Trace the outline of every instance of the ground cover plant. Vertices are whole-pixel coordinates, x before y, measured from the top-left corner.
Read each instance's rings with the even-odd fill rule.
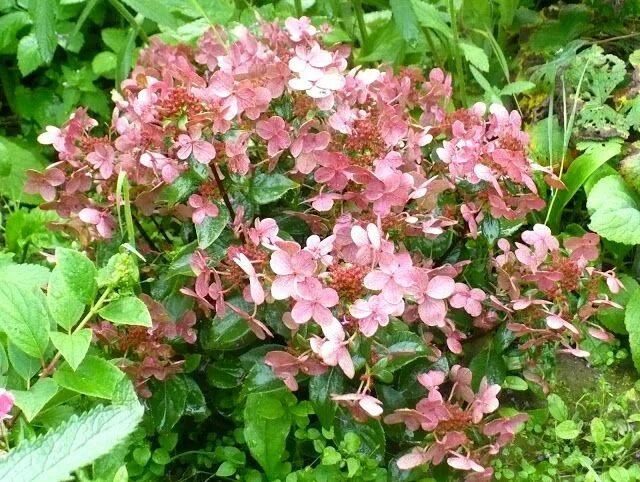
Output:
[[[638,480],[638,412],[634,365],[640,367],[638,275],[638,163],[634,143],[638,128],[637,52],[634,48],[635,2],[590,2],[546,7],[529,2],[197,2],[114,1],[38,2],[2,4],[3,55],[10,68],[2,77],[7,122],[0,140],[4,245],[0,261],[0,476],[9,481],[241,480],[246,481],[421,480]],[[100,26],[100,45],[88,34]]]

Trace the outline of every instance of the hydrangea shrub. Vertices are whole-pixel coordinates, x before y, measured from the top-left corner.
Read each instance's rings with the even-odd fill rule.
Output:
[[[211,329],[231,314],[244,320],[254,340],[270,340],[282,346],[265,354],[263,361],[290,390],[333,369],[343,374],[345,390],[329,394],[357,420],[378,419],[387,424],[404,423],[415,447],[397,460],[399,469],[443,463],[466,473],[466,480],[491,480],[490,458],[512,439],[526,415],[496,416],[501,379],[493,372],[467,369],[474,339],[497,336],[521,352],[523,378],[545,387],[535,363],[542,347],[551,345],[577,356],[589,356],[580,344],[584,336],[606,341],[610,336],[594,319],[599,308],[614,306],[607,294],[624,289],[614,274],[598,267],[598,235],[557,239],[543,223],[520,229],[544,207],[545,182],[561,187],[552,174],[530,162],[520,116],[498,104],[456,108],[451,101],[452,77],[437,68],[425,75],[419,69],[351,66],[349,45],[324,45],[322,35],[305,17],[248,28],[210,29],[195,47],[152,42],[113,98],[115,107],[110,125],[100,125],[79,108],[62,127],[48,127],[38,140],[54,147],[60,160],[43,172],[30,171],[26,191],[41,194],[47,208],[65,218],[64,229],[99,259],[101,246],[130,242],[147,261],[141,271],[150,284],[162,282],[162,288],[139,296],[152,314],[153,328],[117,326],[102,320],[93,325],[94,341],[111,354],[131,359],[122,367],[135,380],[140,394],[149,397],[149,379],[165,380],[184,368],[169,339],[195,345],[198,331]],[[410,379],[420,393],[409,407],[388,407],[380,387],[398,387],[402,368],[421,367]]]

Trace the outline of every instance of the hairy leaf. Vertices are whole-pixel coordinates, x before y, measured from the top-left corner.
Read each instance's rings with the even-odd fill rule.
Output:
[[[89,355],[82,362],[74,372],[68,363],[63,364],[53,375],[54,380],[62,387],[81,394],[107,399],[112,399],[115,388],[125,375],[118,368],[100,357]]]
[[[143,406],[137,403],[117,406],[99,406],[79,416],[75,416],[49,432],[32,441],[26,440],[0,461],[0,479],[4,482],[58,482],[69,479],[71,473],[90,463],[99,457],[107,453],[135,429],[143,416]]]
[[[626,184],[621,176],[607,176],[596,183],[589,194],[587,201],[587,208],[591,214],[591,220],[589,228],[608,240],[624,244],[640,244],[640,202],[637,195]]]
[[[44,378],[35,383],[30,389],[25,391],[17,390],[11,391],[15,397],[15,404],[21,409],[28,421],[33,420],[51,399],[55,396],[58,391],[58,387],[55,381],[50,378]]]

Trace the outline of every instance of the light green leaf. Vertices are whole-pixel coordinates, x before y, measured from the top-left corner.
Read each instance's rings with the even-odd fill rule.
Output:
[[[489,60],[487,55],[483,49],[473,44],[465,42],[461,42],[460,45],[463,54],[469,63],[475,67],[479,70],[483,72],[489,72]]]
[[[88,259],[85,255],[75,250],[63,248],[57,248],[55,253],[57,264],[53,271],[60,269],[65,283],[76,298],[86,304],[92,303],[96,294],[97,288],[96,275],[97,277],[97,271],[92,261]]]
[[[291,426],[291,421],[288,411],[283,411],[281,416],[276,418],[267,418],[259,414],[261,406],[270,399],[269,395],[251,393],[247,397],[244,413],[245,424],[244,435],[248,447],[251,454],[264,470],[269,480],[278,478],[282,469],[282,460],[284,455],[286,442]]]
[[[442,33],[448,38],[452,38],[452,32],[450,27],[447,22],[447,15],[443,12],[439,11],[436,7],[423,0],[411,0],[416,17],[421,26]]]
[[[298,184],[293,181],[283,174],[275,173],[258,173],[252,180],[252,184],[249,191],[250,198],[258,204],[268,204],[276,201],[282,197],[288,191],[298,187]]]
[[[9,342],[8,347],[8,357],[12,367],[19,376],[28,381],[42,369],[43,365],[40,359],[32,357],[21,350],[13,343]]]
[[[127,5],[140,14],[161,26],[172,28],[177,28],[178,24],[177,20],[172,14],[170,10],[166,7],[164,3],[157,0],[121,0]]]
[[[40,288],[45,286],[49,280],[50,272],[46,267],[34,264],[23,264],[8,263],[0,265],[0,280],[8,280],[26,289]]]
[[[92,335],[92,329],[84,328],[72,334],[68,334],[60,332],[51,332],[50,335],[52,343],[58,350],[73,370],[75,371],[84,359],[90,346]]]
[[[591,434],[593,441],[596,445],[600,444],[605,441],[606,435],[606,428],[604,423],[601,418],[596,417],[591,420],[590,427]]]
[[[34,71],[44,63],[44,61],[39,50],[37,40],[34,34],[31,34],[23,37],[18,44],[17,53],[18,67],[22,76],[26,76]]]
[[[555,433],[557,437],[566,440],[571,440],[577,438],[580,434],[580,429],[578,425],[572,420],[566,420],[562,422],[555,427]]]
[[[85,309],[85,304],[76,297],[67,284],[62,269],[56,267],[51,274],[47,294],[47,304],[51,315],[56,323],[67,330],[70,330],[80,319]]]
[[[50,378],[44,378],[35,383],[28,391],[14,390],[11,392],[15,397],[15,403],[22,411],[29,422],[33,420],[51,399],[55,396],[58,391],[58,387],[55,381]]]
[[[554,419],[560,422],[567,420],[568,413],[567,408],[564,402],[558,395],[554,394],[550,394],[547,398],[548,408],[549,412]]]
[[[425,37],[419,25],[411,2],[406,0],[390,0],[390,6],[393,14],[393,18],[399,31],[404,39],[411,47],[415,47],[420,44],[424,44],[426,41]]]
[[[49,330],[50,322],[45,302],[45,297],[40,289],[26,289],[10,281],[0,282],[0,329],[6,333],[10,341],[27,354],[38,359],[44,359],[44,354],[49,342]]]
[[[502,386],[507,389],[510,389],[516,391],[524,391],[528,390],[528,386],[527,382],[523,379],[517,376],[506,376]]]
[[[629,335],[629,344],[632,357],[636,370],[640,371],[640,290],[636,290],[630,299],[626,307],[624,323]]]
[[[531,90],[537,86],[534,83],[529,81],[516,81],[508,84],[501,89],[501,95],[514,95]]]
[[[607,176],[596,183],[589,194],[587,201],[587,208],[591,215],[590,229],[604,238],[618,243],[635,245],[640,243],[640,203],[637,196],[625,183],[621,176]]]
[[[99,406],[80,416],[75,415],[58,427],[34,440],[25,440],[0,461],[0,479],[4,482],[58,482],[70,479],[70,474],[109,452],[136,428],[143,415],[143,407],[138,403],[125,405]]]
[[[601,166],[609,160],[620,153],[622,146],[621,142],[615,140],[611,140],[604,143],[600,142],[586,142],[578,144],[578,148],[584,151],[580,156],[573,160],[569,168],[561,178],[567,189],[558,191],[549,216],[549,224],[555,232],[559,228],[562,214],[566,206],[573,197],[583,185],[588,178]]]
[[[21,11],[15,11],[0,17],[0,52],[5,53],[15,52],[18,34],[21,29],[31,23],[31,19],[27,12]]]
[[[230,216],[226,206],[219,206],[219,214],[215,218],[207,216],[201,224],[196,224],[195,227],[196,233],[198,240],[198,246],[202,249],[208,248],[220,235],[230,221]]]
[[[152,324],[151,316],[147,307],[141,300],[133,296],[126,296],[111,302],[97,312],[103,318],[116,324],[147,326]]]
[[[13,200],[20,200],[37,204],[42,202],[39,195],[30,195],[24,193],[24,187],[26,180],[26,173],[27,169],[42,170],[46,163],[42,156],[26,148],[21,145],[7,138],[0,136],[0,163],[4,158],[11,161],[7,166],[3,165],[0,171],[0,194],[4,195]],[[17,210],[14,215],[21,212]],[[3,169],[6,167],[10,168],[7,170]]]
[[[124,375],[119,369],[107,361],[97,356],[89,355],[82,362],[74,372],[68,363],[63,364],[53,375],[53,379],[62,387],[75,392],[85,395],[107,399],[111,399],[116,387]]]
[[[94,73],[98,75],[102,75],[114,72],[117,65],[117,55],[112,52],[105,51],[97,54],[94,58],[92,62],[92,68]]]
[[[57,38],[55,29],[57,5],[55,0],[38,0],[30,2],[30,11],[34,24],[34,31],[37,42],[40,55],[44,63],[48,63],[52,60],[57,44]]]

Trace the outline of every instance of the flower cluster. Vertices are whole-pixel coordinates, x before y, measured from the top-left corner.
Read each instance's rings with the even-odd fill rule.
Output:
[[[542,178],[526,156],[528,139],[518,114],[497,105],[455,109],[451,102],[451,77],[436,68],[426,78],[417,70],[349,68],[349,47],[324,47],[319,32],[306,18],[286,20],[283,28],[276,23],[262,23],[255,34],[242,26],[228,32],[216,28],[203,36],[195,49],[152,42],[118,95],[111,125],[102,132],[84,110],[78,110],[62,128],[49,127],[39,140],[57,150],[60,160],[43,173],[29,172],[27,191],[43,195],[46,209],[55,209],[85,240],[116,237],[117,216],[124,201],[117,187],[126,175],[135,216],[163,221],[169,242],[198,235],[201,249],[191,248],[190,265],[193,277],[178,289],[196,311],[186,310],[178,324],[165,323],[166,309],[157,301],[146,299],[155,320],[153,329],[128,329],[124,335],[105,323],[94,328],[99,339],[122,353],[134,351],[139,360],[126,368],[142,386],[151,377],[161,379],[178,369],[166,339],[180,338],[193,343],[196,314],[223,316],[230,310],[245,321],[259,340],[272,336],[274,329],[263,314],[284,307],[278,333],[287,335],[287,346],[267,354],[265,361],[290,389],[297,390],[299,373],[314,376],[336,366],[350,379],[361,378],[357,392],[331,396],[360,419],[381,416],[385,407],[375,396],[376,351],[355,352],[397,322],[425,343],[431,360],[461,355],[466,337],[505,325],[522,338],[525,352],[543,342],[559,342],[565,350],[581,355],[577,342],[586,332],[603,340],[608,334],[589,321],[598,306],[611,304],[598,288],[604,278],[613,292],[621,287],[613,274],[594,269],[599,239],[593,235],[565,240],[563,249],[543,224],[524,232],[514,251],[507,240],[497,242],[502,252],[485,266],[487,282],[479,287],[464,276],[470,260],[451,257],[444,262],[414,243],[472,239],[484,234],[486,220],[516,220],[544,206],[534,181]],[[483,381],[477,394],[470,389],[470,371],[455,366],[449,375],[453,387],[446,401],[440,392],[446,374],[432,371],[419,378],[430,394],[414,411],[397,412],[384,419],[389,423],[400,421],[433,434],[434,443],[400,460],[403,468],[445,459],[451,467],[487,474],[466,430],[474,430],[498,439],[484,452],[492,454],[511,439],[519,418],[484,421],[484,416],[496,411],[499,386]],[[213,223],[228,219],[222,253],[199,237]],[[306,225],[307,235],[289,234],[276,214],[279,210]],[[279,203],[271,212],[264,205]],[[295,189],[294,200],[284,194]]]
[[[446,459],[446,463],[453,468],[471,473],[464,478],[468,482],[491,481],[493,476],[493,469],[479,464],[490,460],[491,456],[497,454],[501,448],[513,441],[516,431],[520,425],[527,421],[527,415],[521,414],[510,417],[495,418],[491,421],[484,420],[485,416],[496,411],[499,405],[497,396],[501,389],[499,385],[487,383],[486,377],[481,380],[477,394],[471,389],[472,372],[468,369],[455,364],[448,373],[433,370],[418,376],[418,382],[428,390],[428,395],[417,403],[415,409],[400,409],[385,417],[385,422],[391,424],[403,422],[410,431],[422,430],[428,433],[430,442],[424,446],[415,448],[398,459],[397,465],[403,469],[409,469],[424,464],[438,465]],[[448,383],[449,396],[445,398],[441,392]],[[480,438],[485,445],[477,444]]]

